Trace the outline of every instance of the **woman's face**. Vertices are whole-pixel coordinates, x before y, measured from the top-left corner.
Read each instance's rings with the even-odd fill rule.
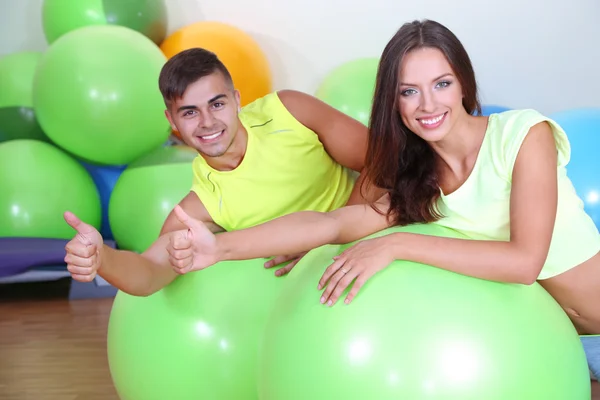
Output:
[[[413,132],[428,142],[437,142],[445,138],[459,118],[463,118],[467,113],[462,105],[463,95],[462,88],[459,82],[446,58],[440,50],[433,48],[421,48],[409,52],[404,58],[400,69],[398,93],[399,112],[405,125]]]

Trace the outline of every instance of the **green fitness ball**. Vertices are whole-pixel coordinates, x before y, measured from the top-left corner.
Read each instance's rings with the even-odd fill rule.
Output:
[[[32,95],[32,90],[35,72],[37,66],[42,56],[42,52],[35,52],[26,51],[15,53],[0,57],[0,108],[9,107],[27,107],[31,108],[33,106]]]
[[[590,400],[590,379],[586,358],[578,334],[564,311],[538,283],[532,285],[510,284],[483,280],[412,262],[396,261],[370,278],[349,305],[344,304],[345,294],[332,308],[321,304],[317,284],[325,269],[346,246],[331,246],[316,250],[323,253],[322,262],[303,260],[292,270],[265,326],[259,366],[259,391],[261,400],[349,399],[474,400],[502,400],[555,399]],[[462,239],[458,233],[433,224],[387,229],[372,237],[400,231]]]
[[[264,270],[264,258],[254,260],[221,262],[203,270],[180,276],[167,287],[147,297],[136,297],[120,291],[117,295],[111,312],[108,329],[108,357],[111,375],[120,400],[166,400],[231,399],[258,400],[256,385],[258,345],[268,315],[280,292],[285,277],[275,277],[272,270]]]
[[[42,9],[42,21],[43,29],[47,42],[51,44],[64,34],[82,27],[94,25],[114,25],[126,27],[141,33],[158,45],[165,39],[167,31],[167,8],[164,0],[45,0]]]
[[[142,157],[127,167],[120,176],[114,188],[110,198],[108,210],[109,221],[114,238],[120,248],[140,252],[145,251],[158,237],[165,220],[175,205],[181,201],[190,191],[193,176],[192,171],[192,161],[198,154],[196,150],[186,146],[165,146],[158,148]]]
[[[82,165],[63,151],[50,144],[39,141],[22,139],[0,143],[0,237],[28,237],[70,239],[76,233],[65,221],[62,214],[66,211],[72,211],[85,222],[99,228],[101,221],[101,208],[99,195],[91,177]]]
[[[327,75],[316,91],[315,96],[331,106],[368,126],[371,112],[373,94],[374,94],[379,58],[361,58],[350,61],[336,68]]]
[[[128,28],[117,26],[89,26],[67,33],[51,45],[41,60],[35,77],[33,95],[34,105],[38,121],[46,134],[52,141],[72,154],[91,163],[106,165],[126,165],[168,140],[170,127],[164,115],[164,103],[158,87],[158,76],[166,59],[158,47],[143,35]]]
[[[4,142],[9,140],[22,139],[28,139],[37,140],[52,143],[42,130],[38,122],[33,108],[25,107],[5,107],[0,109],[0,142]]]
[[[0,58],[0,142],[17,139],[34,139],[48,142],[50,141],[44,133],[38,123],[34,112],[32,95],[35,72],[38,63],[42,56],[41,52],[24,51],[7,55]]]

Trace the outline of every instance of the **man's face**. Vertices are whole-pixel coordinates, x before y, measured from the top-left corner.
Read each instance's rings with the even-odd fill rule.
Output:
[[[208,157],[220,157],[229,149],[235,138],[238,129],[239,121],[237,115],[240,102],[239,93],[231,88],[220,72],[215,72],[210,75],[204,77],[189,85],[182,97],[172,102],[169,108],[165,113],[173,129],[178,131],[186,144],[194,148],[200,153]]]

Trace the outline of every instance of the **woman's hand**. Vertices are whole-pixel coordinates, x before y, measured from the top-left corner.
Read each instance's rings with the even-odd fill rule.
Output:
[[[167,250],[169,254],[169,260],[174,271],[181,275],[195,270],[200,270],[208,267],[220,261],[219,258],[216,237],[208,228],[204,223],[191,217],[177,204],[174,209],[175,214],[179,221],[183,223],[189,229],[173,232],[171,235]]]
[[[389,237],[384,236],[377,238],[364,240],[349,248],[334,258],[335,262],[327,268],[319,282],[318,289],[320,290],[326,286],[325,290],[321,298],[321,303],[331,306],[336,303],[339,297],[352,281],[356,280],[344,302],[349,304],[366,281],[376,273],[389,265],[394,259],[392,251],[392,245]]]

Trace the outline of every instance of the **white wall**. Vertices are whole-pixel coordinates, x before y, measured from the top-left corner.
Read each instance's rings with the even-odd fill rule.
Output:
[[[600,106],[600,82],[596,74],[600,65],[600,53],[596,50],[600,37],[600,0],[506,0],[494,3],[483,0],[426,0],[412,1],[390,0],[229,0],[221,2],[198,0],[169,0],[169,33],[189,23],[204,20],[216,20],[233,24],[251,34],[264,49],[273,69],[274,89],[292,88],[314,93],[322,79],[331,69],[344,62],[361,56],[378,56],[389,39],[402,23],[417,18],[435,19],[452,29],[466,46],[474,62],[483,102],[507,105],[514,108],[532,107],[546,113],[573,107]],[[41,27],[41,0],[0,1],[0,55],[22,50],[43,50],[46,46]]]

